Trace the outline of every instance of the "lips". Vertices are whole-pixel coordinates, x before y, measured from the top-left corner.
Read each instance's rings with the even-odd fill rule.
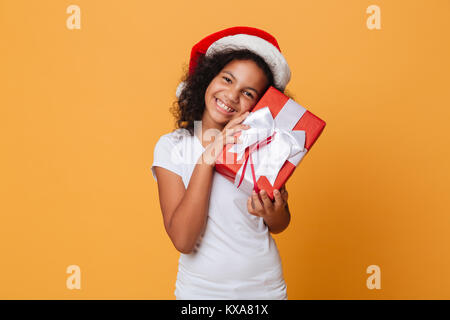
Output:
[[[219,110],[223,112],[229,114],[231,114],[237,111],[233,108],[227,105],[221,100],[217,98],[215,99],[216,103],[216,104]]]

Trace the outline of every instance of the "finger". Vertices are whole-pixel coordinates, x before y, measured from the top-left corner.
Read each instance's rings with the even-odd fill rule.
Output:
[[[238,138],[240,134],[236,132],[237,131],[232,129],[228,129],[223,133],[222,137],[223,145],[236,143],[240,140]]]
[[[263,210],[263,206],[261,202],[257,193],[253,190],[252,195],[253,206],[256,212],[261,212]]]
[[[278,208],[284,206],[285,202],[283,198],[282,197],[281,193],[276,189],[274,191],[274,197],[275,201],[274,206]]]
[[[237,131],[235,127],[227,127],[229,128],[225,128],[223,131],[223,135],[225,136],[229,136],[235,134]]]
[[[246,112],[239,116],[238,118],[245,119],[250,113],[250,111],[246,111]]]
[[[286,203],[287,199],[288,201],[288,193],[285,189],[284,192],[280,193],[282,194],[282,197]]]
[[[247,208],[249,213],[256,216],[259,216],[255,210],[252,205],[252,197],[249,197],[247,201]]]
[[[269,209],[273,208],[273,204],[266,191],[265,190],[261,190],[260,193],[261,198],[265,209]]]
[[[239,124],[234,128],[239,128],[241,130],[246,130],[250,128],[250,125],[246,124]]]
[[[242,132],[242,130],[246,130],[250,128],[250,125],[244,124],[239,124],[231,128],[227,129],[229,133],[234,134],[238,132]]]
[[[284,185],[280,188],[279,192],[280,191],[283,198],[284,199],[287,201],[288,195],[288,193],[285,185]]]
[[[243,122],[249,114],[250,112],[248,111],[244,113],[235,119],[232,120],[237,120],[232,124],[235,125]]]
[[[244,129],[244,130],[246,129],[245,127],[237,126],[232,128],[227,128],[225,131],[224,135],[227,136],[232,136],[239,133]]]
[[[234,125],[242,122],[247,117],[250,112],[248,111],[229,121],[225,128],[228,128],[234,126]]]
[[[227,136],[225,139],[225,144],[241,144],[243,142],[242,139],[239,139],[239,136]]]

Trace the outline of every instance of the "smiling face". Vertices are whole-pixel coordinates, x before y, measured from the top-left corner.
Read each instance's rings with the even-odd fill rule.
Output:
[[[224,67],[211,82],[207,88],[205,94],[205,109],[202,119],[203,125],[209,128],[216,128],[221,129],[231,120],[252,109],[256,104],[260,97],[264,94],[264,90],[267,86],[268,80],[262,69],[252,60],[233,60]]]

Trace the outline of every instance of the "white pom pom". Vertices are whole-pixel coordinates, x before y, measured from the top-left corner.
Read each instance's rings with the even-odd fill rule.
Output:
[[[187,84],[183,81],[182,83],[181,81],[176,90],[176,97],[179,98],[181,94],[181,93],[185,87],[186,85]]]

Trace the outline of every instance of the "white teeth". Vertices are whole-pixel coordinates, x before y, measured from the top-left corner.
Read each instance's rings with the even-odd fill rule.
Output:
[[[233,109],[228,107],[224,104],[223,103],[223,102],[218,99],[216,99],[218,106],[227,111],[228,112],[232,112],[236,110]]]

